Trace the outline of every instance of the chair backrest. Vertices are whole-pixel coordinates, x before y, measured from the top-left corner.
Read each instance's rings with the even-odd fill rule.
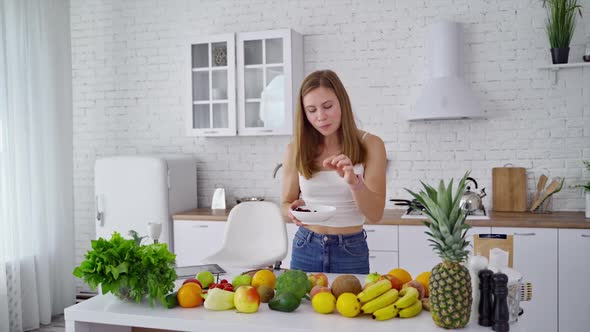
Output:
[[[281,260],[286,256],[288,243],[285,223],[279,207],[275,203],[263,201],[255,201],[253,202],[244,202],[235,206],[229,213],[222,247],[231,252],[240,252],[241,255],[256,257],[267,256],[271,257],[282,256],[276,259]]]

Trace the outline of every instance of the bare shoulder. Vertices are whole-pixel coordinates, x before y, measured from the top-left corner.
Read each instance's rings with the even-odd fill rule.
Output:
[[[364,134],[365,136],[363,142],[365,146],[369,152],[378,151],[384,151],[384,143],[382,139],[378,136],[375,135],[368,132],[361,132],[361,138]]]

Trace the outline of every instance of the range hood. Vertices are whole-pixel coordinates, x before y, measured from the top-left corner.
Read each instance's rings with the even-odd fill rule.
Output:
[[[462,119],[483,117],[483,112],[477,99],[463,78],[463,33],[461,24],[444,20],[431,26],[429,36],[428,53],[430,68],[430,77],[426,82],[416,104],[415,110],[407,115],[409,121],[420,120]]]

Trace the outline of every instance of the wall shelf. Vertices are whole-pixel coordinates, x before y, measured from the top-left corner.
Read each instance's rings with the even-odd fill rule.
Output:
[[[589,66],[590,68],[590,62],[581,62],[577,63],[555,64],[543,66],[538,67],[538,69],[543,70],[550,70],[553,75],[553,84],[555,85],[557,82],[557,75],[559,71],[559,70],[564,69],[572,68]]]

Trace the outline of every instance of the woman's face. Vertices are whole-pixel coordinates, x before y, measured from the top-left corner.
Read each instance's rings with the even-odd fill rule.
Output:
[[[303,105],[306,117],[315,129],[325,136],[328,136],[337,132],[341,124],[341,111],[339,102],[337,97],[332,89],[323,87],[321,86],[307,93],[303,98]]]

